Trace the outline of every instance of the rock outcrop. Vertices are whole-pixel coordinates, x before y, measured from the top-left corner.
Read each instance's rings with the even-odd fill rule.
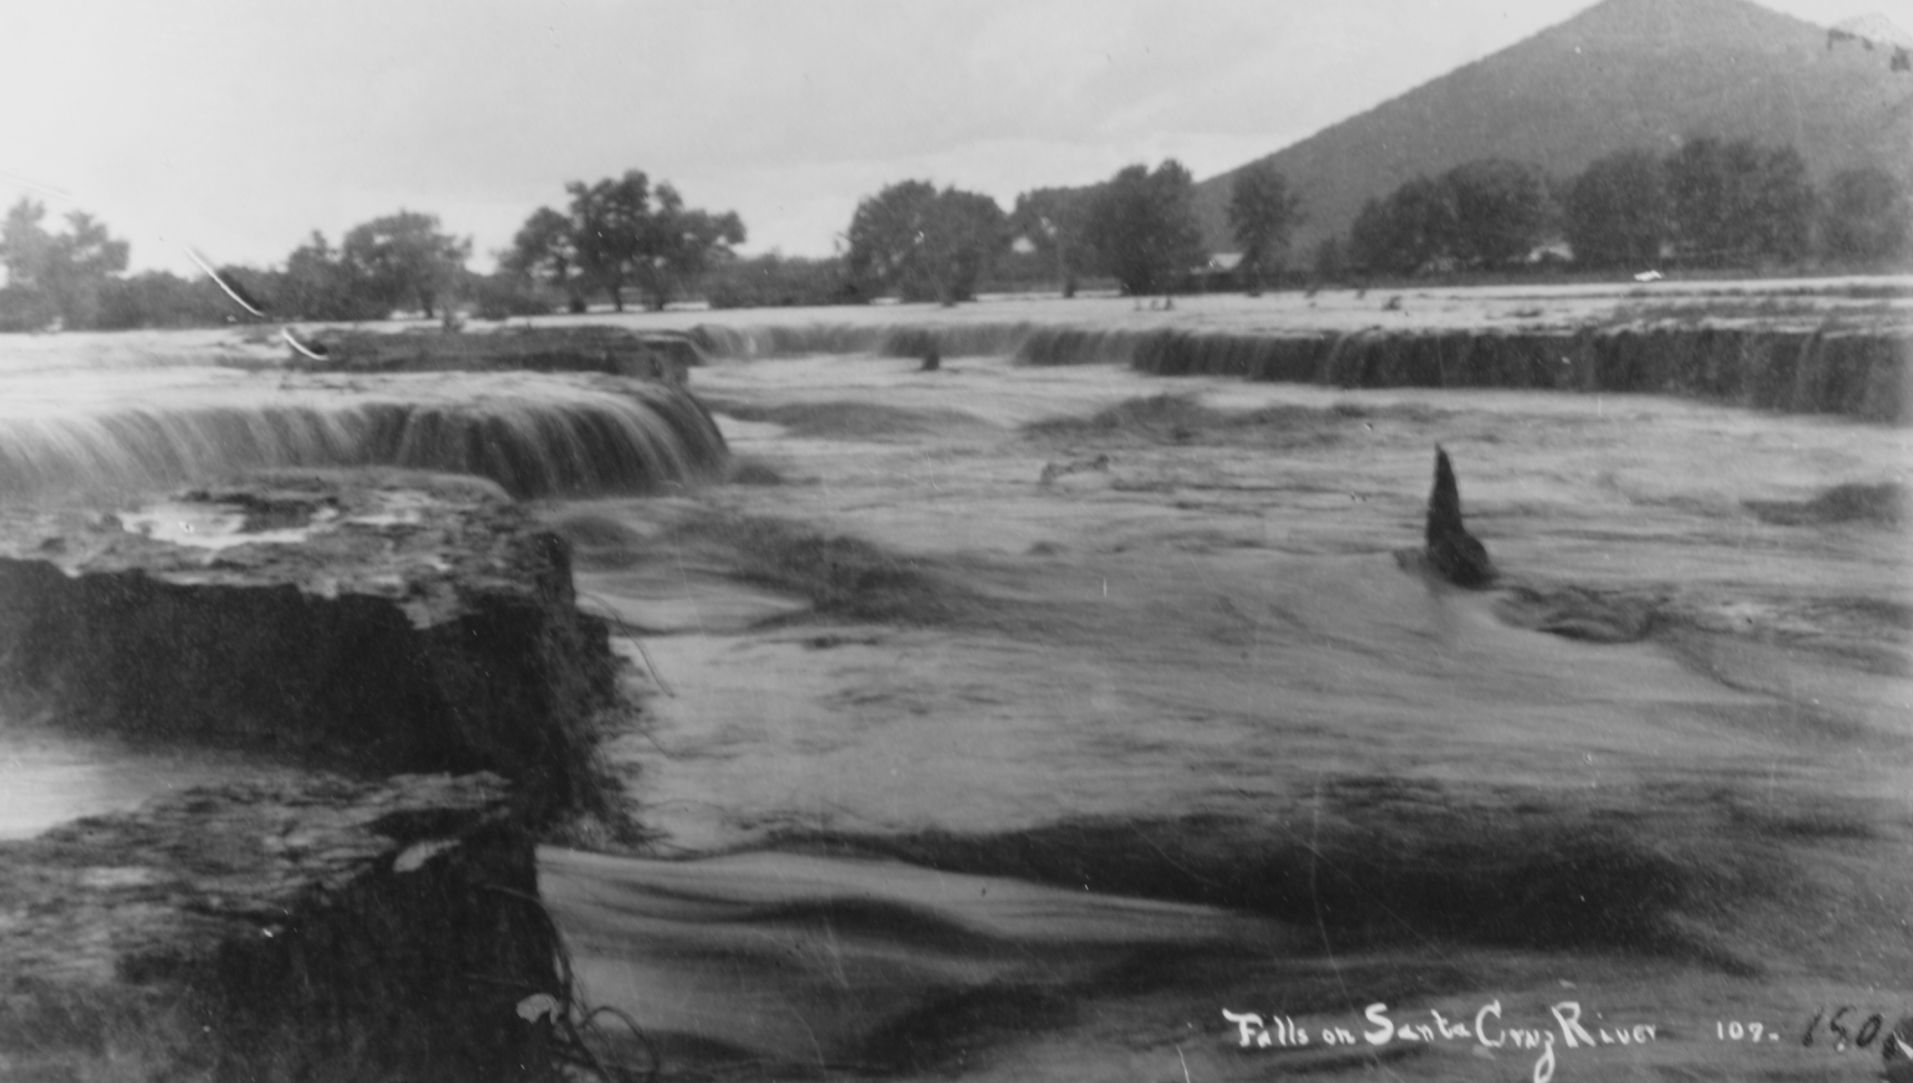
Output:
[[[1862,524],[1883,527],[1896,527],[1907,521],[1909,505],[1913,503],[1906,486],[1896,481],[1872,484],[1847,483],[1834,486],[1804,502],[1744,500],[1743,505],[1761,521],[1784,526]]]
[[[527,997],[567,998],[557,967],[558,938],[538,902],[534,846],[519,822],[509,786],[495,776],[400,776],[373,783],[315,774],[299,781],[205,788],[155,802],[137,813],[80,820],[30,840],[0,843],[0,1077],[25,1080],[207,1079],[273,1083],[307,1080],[469,1081],[547,1078],[549,1034],[516,1010]]]
[[[616,795],[595,766],[601,722],[620,709],[606,628],[575,606],[568,547],[485,481],[442,476],[308,473],[272,474],[249,482],[193,492],[120,514],[46,513],[0,519],[0,703],[53,715],[65,726],[122,733],[144,740],[258,750],[295,762],[360,774],[492,771],[511,781],[534,821],[585,812],[616,815]]]
[[[1668,599],[1662,595],[1643,591],[1601,590],[1564,585],[1523,585],[1516,586],[1497,601],[1496,612],[1510,624],[1567,638],[1596,643],[1633,643],[1645,638],[1667,620]]]
[[[588,326],[564,328],[501,328],[488,332],[448,333],[436,330],[389,333],[370,331],[326,331],[311,343],[322,359],[293,358],[300,367],[348,371],[487,371],[517,369],[546,372],[596,372],[683,385],[688,369],[703,364],[703,353],[688,336],[666,332],[640,333],[614,327]]]
[[[1425,556],[1427,568],[1447,582],[1470,589],[1479,589],[1492,583],[1496,574],[1485,547],[1465,529],[1455,475],[1445,450],[1438,446],[1434,486],[1430,496],[1425,533]]]
[[[556,1078],[552,1012],[568,1012],[558,937],[539,900],[534,842],[541,828],[583,813],[625,827],[617,785],[598,768],[598,737],[622,710],[606,627],[576,610],[568,546],[486,481],[446,475],[305,472],[262,475],[117,512],[17,512],[0,517],[0,721],[30,714],[43,725],[127,735],[147,745],[246,749],[277,765],[263,781],[188,789],[125,814],[80,819],[28,840],[0,844],[0,1078],[55,1080],[521,1080]]]

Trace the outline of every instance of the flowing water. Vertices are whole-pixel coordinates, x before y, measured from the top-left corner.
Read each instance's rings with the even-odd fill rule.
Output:
[[[396,457],[409,431],[436,465],[479,470],[527,494],[576,545],[581,604],[618,618],[631,687],[648,697],[645,726],[609,746],[656,833],[655,860],[545,850],[542,881],[589,998],[624,1010],[661,1044],[668,1073],[1004,1079],[1243,1079],[1362,1071],[1416,1079],[1539,1078],[1543,1052],[1559,1078],[1874,1079],[1880,1054],[1797,1040],[1818,1006],[1913,1012],[1913,730],[1907,535],[1891,520],[1774,522],[1758,506],[1806,508],[1835,485],[1907,484],[1913,453],[1904,429],[1636,396],[1326,388],[1151,377],[1109,365],[1025,369],[1000,353],[947,359],[940,372],[862,351],[719,363],[692,373],[750,484],[674,489],[655,462],[706,463],[675,413],[586,377],[317,377],[127,362],[125,347],[85,346],[90,372],[61,371],[37,341],[0,412],[0,484],[16,495],[187,482],[229,467]],[[43,744],[36,731],[0,749],[38,787],[15,822],[78,813],[192,781],[200,765],[149,765],[125,749]],[[1505,577],[1496,592],[1458,593],[1413,570],[1436,443],[1455,457],[1465,512]],[[1434,1035],[1367,1042],[1375,1002],[1400,1022],[1491,1018],[1547,1048]],[[1583,601],[1558,627],[1631,627],[1608,643],[1545,633],[1514,603],[1566,593]],[[1225,1011],[1294,1020],[1313,1042],[1247,1048]],[[1630,1040],[1577,1048],[1551,1009],[1570,1001]],[[648,499],[626,496],[598,441],[618,438],[640,462]],[[1786,1031],[1768,1047],[1728,1040],[1728,1022]],[[1652,613],[1644,622],[1608,621],[1586,598]]]
[[[652,693],[650,726],[616,743],[666,855],[758,852],[749,872],[715,861],[587,875],[564,853],[548,857],[547,895],[580,940],[585,987],[676,1039],[680,1065],[748,1054],[829,1071],[994,1079],[1241,1078],[1378,1069],[1398,1079],[1532,1078],[1539,1058],[1460,1039],[1325,1048],[1321,1028],[1371,1031],[1366,1005],[1467,1019],[1488,1004],[1542,1023],[1566,999],[1659,1034],[1653,1047],[1560,1049],[1558,1078],[1872,1078],[1879,1055],[1798,1042],[1819,999],[1913,1011],[1905,854],[1913,840],[1913,692],[1907,646],[1913,592],[1905,528],[1880,520],[1778,525],[1750,506],[1803,506],[1837,484],[1907,484],[1913,453],[1906,430],[1631,395],[1337,389],[1148,377],[1109,365],[1043,370],[976,355],[921,373],[912,360],[847,352],[722,363],[694,374],[741,460],[766,482],[668,502],[592,501],[553,510],[553,523],[581,538],[580,597],[646,633],[632,680]],[[921,613],[884,605],[882,620],[813,596],[726,548],[726,538],[761,516],[876,547],[852,583],[920,574]],[[1456,458],[1466,515],[1504,573],[1501,590],[1476,595],[1429,583],[1396,557],[1418,546],[1436,443]],[[1006,948],[974,906],[910,894],[916,871],[824,862],[829,852],[909,862],[976,885],[972,902],[1035,878],[1056,892],[1020,970],[991,969]],[[1138,922],[1121,953],[1050,962],[1108,899],[1176,899],[1192,939],[1166,949]],[[1616,643],[1542,633],[1514,612],[1521,594],[1626,600],[1656,615]],[[1310,1048],[1241,1051],[1224,1009],[1293,1018],[1318,1036]],[[1788,1030],[1785,1044],[1760,1049],[1713,1036],[1735,1019]],[[1069,425],[1126,403],[1134,423]],[[724,977],[679,982],[675,966]]]
[[[153,494],[258,468],[384,466],[478,474],[523,497],[678,490],[711,476],[724,460],[723,440],[702,408],[678,389],[605,377],[501,373],[333,376],[278,370],[267,352],[227,331],[161,334],[0,336],[0,499],[13,503],[83,503],[121,512],[126,529],[196,547],[302,543],[305,530],[234,533],[236,516],[170,505]],[[43,719],[9,719],[0,729],[0,834],[14,838],[76,816],[133,808],[149,798],[183,787],[258,775],[265,767],[244,757],[206,752],[183,753],[76,735]],[[385,514],[403,519],[408,509],[391,506]]]
[[[723,456],[723,442],[697,405],[676,388],[609,378],[522,373],[481,373],[331,376],[168,365],[113,370],[16,372],[6,379],[7,397],[0,404],[0,497],[59,498],[87,492],[135,492],[211,480],[241,470],[281,467],[386,466],[476,474],[498,482],[517,496],[539,496],[678,488],[711,474]]]

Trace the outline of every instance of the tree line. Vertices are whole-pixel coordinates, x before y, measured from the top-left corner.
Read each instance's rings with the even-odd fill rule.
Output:
[[[1127,166],[1103,183],[1081,188],[1040,188],[1020,194],[1007,215],[989,196],[912,180],[892,185],[860,202],[848,233],[847,276],[858,293],[895,292],[901,299],[952,303],[973,298],[979,281],[1000,261],[1021,259],[1072,297],[1085,279],[1108,278],[1129,296],[1176,292],[1210,258],[1202,239],[1193,177],[1181,163],[1169,158],[1152,169],[1143,164]],[[1263,163],[1238,174],[1228,212],[1247,273],[1255,282],[1281,269],[1289,239],[1301,218],[1301,205],[1282,175]]]
[[[56,327],[105,330],[214,324],[237,316],[229,291],[272,318],[318,321],[376,321],[404,309],[434,319],[464,301],[488,319],[544,313],[562,304],[581,312],[590,296],[604,295],[621,311],[630,292],[657,308],[694,289],[713,265],[729,260],[746,235],[738,215],[691,209],[668,182],[653,188],[645,174],[634,169],[617,178],[567,184],[570,200],[563,212],[542,207],[531,215],[491,276],[469,270],[472,241],[447,232],[436,215],[403,209],[348,229],[336,246],[316,230],[277,267],[218,267],[220,282],[159,271],[125,276],[130,246],[85,212],[70,212],[63,232],[48,223],[44,204],[25,198],[15,204],[0,227],[0,263],[8,274],[0,293],[0,331],[28,331]]]
[[[1845,266],[1883,266],[1908,256],[1909,202],[1904,186],[1887,171],[1869,166],[1839,172],[1818,192],[1812,184],[1805,161],[1793,147],[1695,137],[1664,157],[1642,149],[1622,150],[1597,159],[1577,176],[1554,182],[1533,165],[1500,159],[1472,160],[1436,177],[1416,176],[1385,196],[1367,200],[1345,238],[1330,238],[1313,253],[1316,273],[1328,278],[1350,273],[1407,275],[1430,269],[1499,269],[1551,256],[1588,268],[1679,266],[1715,269],[1800,264],[1812,258]],[[1554,239],[1566,244],[1565,252],[1544,252]]]
[[[1138,297],[1187,289],[1208,267],[1190,171],[1172,159],[1126,167],[1098,185],[1026,190],[1007,212],[989,195],[912,179],[888,185],[859,201],[836,256],[819,259],[738,255],[747,233],[738,214],[691,208],[674,186],[633,169],[618,177],[566,183],[566,202],[530,214],[489,276],[468,270],[472,241],[446,232],[436,215],[402,209],[351,228],[335,247],[317,230],[275,268],[223,267],[221,284],[159,272],[125,276],[129,246],[84,211],[67,214],[63,231],[49,227],[44,205],[22,198],[1,224],[0,330],[160,327],[213,323],[234,316],[228,288],[276,318],[327,321],[379,320],[402,308],[433,318],[455,302],[488,319],[585,308],[599,297],[621,312],[631,297],[654,309],[694,296],[720,307],[860,303],[882,296],[947,305],[974,299],[981,287],[1058,288],[1068,297],[1092,279]],[[1629,149],[1599,158],[1575,177],[1554,180],[1532,165],[1494,158],[1466,162],[1437,176],[1418,176],[1364,205],[1347,233],[1318,243],[1309,260],[1314,279],[1519,267],[1543,257],[1592,268],[1676,265],[1710,268],[1795,264],[1814,258],[1844,266],[1884,266],[1909,256],[1909,195],[1896,177],[1876,167],[1845,170],[1816,192],[1802,157],[1791,147],[1696,137],[1665,156]],[[1241,259],[1227,277],[1252,292],[1287,273],[1291,238],[1308,211],[1283,175],[1264,160],[1236,172],[1227,204],[1228,226]]]

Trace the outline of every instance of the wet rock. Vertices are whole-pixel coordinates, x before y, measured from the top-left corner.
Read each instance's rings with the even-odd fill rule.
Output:
[[[932,344],[926,350],[920,365],[920,371],[931,372],[940,370],[940,354],[936,346]]]
[[[682,385],[689,369],[704,363],[703,353],[689,336],[666,332],[639,333],[615,327],[586,326],[563,328],[502,328],[491,332],[447,333],[441,331],[389,333],[357,330],[330,330],[310,343],[322,358],[304,367],[348,371],[484,371],[520,369],[545,372],[595,372]]]
[[[1446,452],[1438,446],[1434,486],[1430,498],[1426,524],[1424,552],[1428,568],[1442,579],[1459,586],[1476,589],[1490,585],[1496,574],[1485,548],[1464,526],[1456,479]]]
[[[1062,461],[1054,461],[1046,463],[1039,477],[1038,484],[1046,488],[1052,486],[1060,479],[1073,474],[1086,473],[1108,474],[1111,461],[1108,455],[1100,454],[1092,458],[1081,458]]]
[[[307,472],[275,474],[108,514],[54,513],[0,517],[0,705],[51,712],[62,724],[170,743],[250,749],[300,763],[371,775],[427,771],[493,771],[514,783],[534,821],[583,812],[617,815],[617,793],[595,766],[601,728],[621,710],[606,627],[576,609],[568,546],[485,482],[467,478]]]
[[[1859,523],[1881,526],[1898,526],[1908,518],[1909,497],[1906,487],[1895,481],[1875,484],[1848,483],[1832,487],[1805,502],[1767,501],[1745,501],[1743,505],[1759,519],[1775,525],[1794,526]]]
[[[8,1079],[455,1080],[531,1078],[548,1063],[542,1032],[515,1015],[516,1003],[537,992],[564,998],[555,964],[557,936],[538,904],[534,843],[519,824],[510,787],[493,775],[400,776],[373,783],[317,774],[301,780],[201,788],[152,803],[137,813],[84,819],[31,840],[0,844],[0,1072]]]
[[[1665,598],[1638,592],[1601,591],[1575,587],[1537,587],[1519,586],[1497,602],[1497,613],[1510,624],[1568,638],[1597,643],[1631,643],[1646,638],[1662,619]]]

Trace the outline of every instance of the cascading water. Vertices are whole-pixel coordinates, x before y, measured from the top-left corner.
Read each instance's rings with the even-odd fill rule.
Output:
[[[699,324],[687,334],[709,356],[728,359],[758,359],[816,354],[874,354],[887,357],[917,358],[933,347],[942,356],[981,356],[1014,353],[1035,328],[1031,323],[986,323],[907,324],[866,324],[745,325]]]
[[[16,376],[0,412],[0,496],[33,497],[147,489],[206,481],[237,471],[259,468],[389,466],[473,474],[490,478],[520,498],[606,492],[649,492],[714,474],[726,456],[725,444],[705,410],[682,388],[616,378],[509,373],[414,374],[368,377],[260,375],[224,370],[165,368],[114,372],[108,385],[100,373]]]

